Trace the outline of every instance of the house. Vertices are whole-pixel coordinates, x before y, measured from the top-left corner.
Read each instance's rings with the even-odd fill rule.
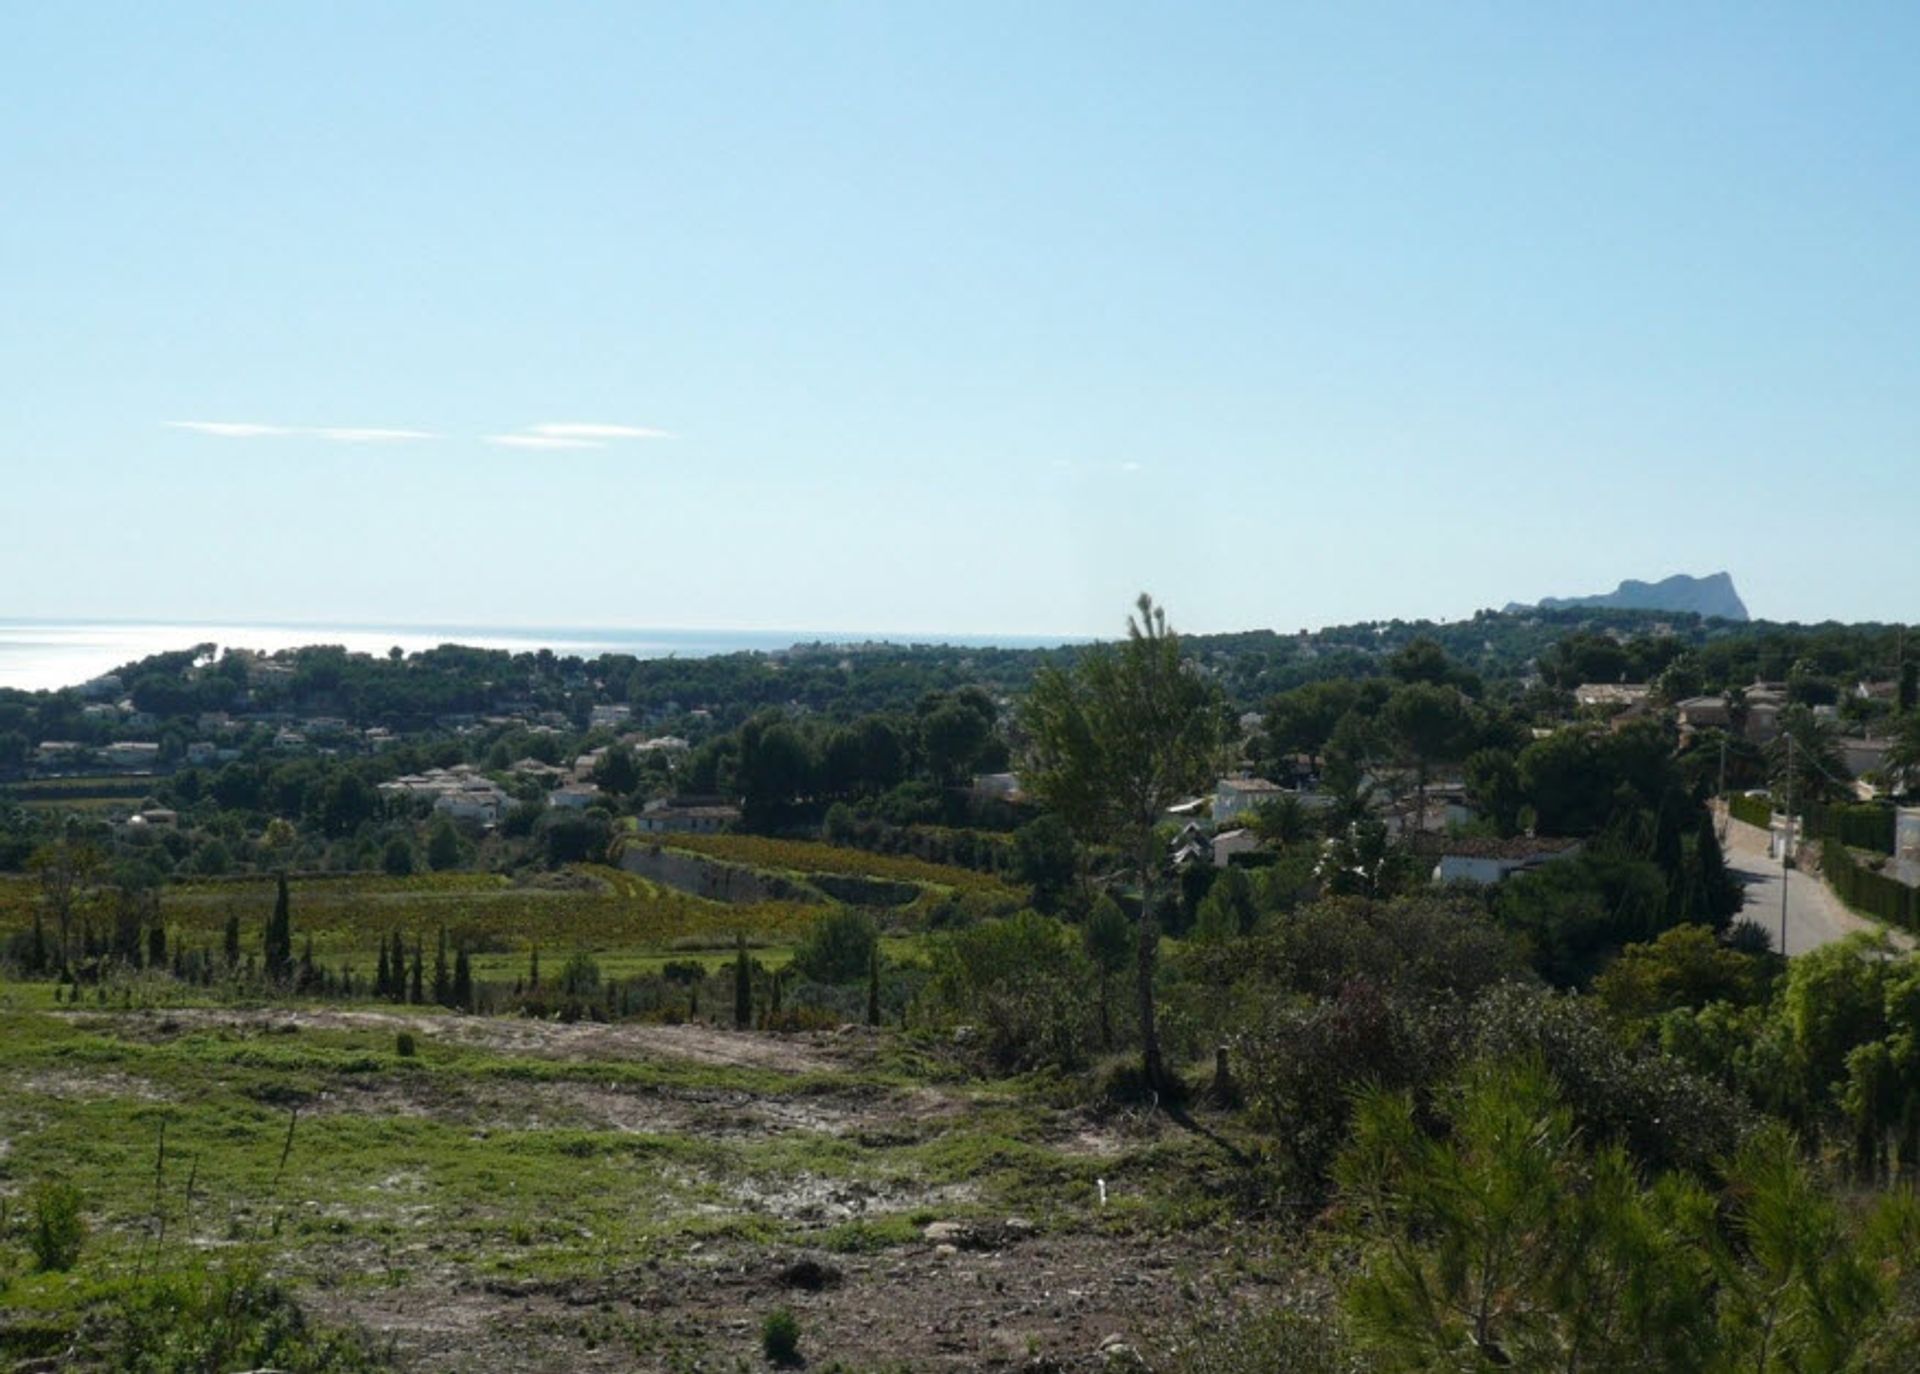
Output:
[[[976,798],[1015,802],[1020,800],[1023,795],[1017,774],[1009,772],[973,775],[971,791]]]
[[[1692,730],[1713,729],[1727,729],[1731,722],[1731,711],[1728,699],[1723,694],[1687,698],[1676,705],[1682,726]]]
[[[594,785],[573,783],[554,788],[548,795],[548,804],[556,809],[573,810],[583,810],[602,795],[601,789]]]
[[[682,796],[648,803],[636,819],[637,830],[649,834],[678,833],[706,834],[719,832],[738,822],[741,814],[737,806],[715,797]]]
[[[1212,864],[1211,842],[1207,833],[1197,822],[1189,822],[1173,839],[1168,860],[1175,869],[1184,869],[1197,864]]]
[[[197,766],[206,766],[215,762],[220,752],[218,746],[212,742],[203,740],[190,743],[186,749],[185,756],[188,763]]]
[[[63,767],[76,764],[84,748],[79,742],[62,740],[46,740],[36,745],[32,760],[36,767]]]
[[[1261,806],[1279,799],[1286,791],[1276,783],[1263,778],[1237,777],[1220,779],[1216,788],[1212,816],[1214,823],[1219,826],[1225,826],[1232,822],[1248,818]]]
[[[1494,886],[1510,875],[1578,854],[1582,845],[1578,839],[1519,836],[1508,839],[1485,837],[1450,837],[1422,847],[1435,854],[1437,860],[1431,876],[1436,883],[1465,882]]]
[[[151,771],[158,763],[160,746],[156,742],[134,741],[120,741],[105,746],[101,752],[104,762],[112,767],[133,771]]]
[[[1260,841],[1252,831],[1244,828],[1223,832],[1213,837],[1210,848],[1212,865],[1217,868],[1228,867],[1234,855],[1255,852],[1260,846]]]
[[[156,807],[150,807],[139,811],[129,818],[128,825],[135,828],[177,828],[179,816],[177,812],[171,809]]]
[[[1651,690],[1650,685],[1642,683],[1584,683],[1573,689],[1576,702],[1580,707],[1615,710],[1640,706],[1648,700]]]
[[[1892,741],[1885,738],[1861,738],[1845,737],[1838,741],[1842,758],[1851,777],[1858,778],[1869,772],[1880,772],[1884,770]]]
[[[461,787],[443,792],[436,796],[433,805],[434,812],[456,820],[485,825],[497,824],[514,805],[513,798],[491,781],[480,779]]]
[[[567,770],[529,756],[523,758],[512,764],[509,771],[516,776],[532,778],[545,781],[555,781],[570,776]]]
[[[632,714],[631,707],[625,704],[612,704],[591,706],[589,713],[589,728],[619,728],[628,722]]]

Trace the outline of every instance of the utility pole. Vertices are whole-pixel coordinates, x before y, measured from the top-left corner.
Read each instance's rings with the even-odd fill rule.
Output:
[[[1723,731],[1721,735],[1719,754],[1719,775],[1717,791],[1722,805],[1722,813],[1719,840],[1723,847],[1726,843],[1731,814],[1730,801],[1726,792],[1726,767],[1729,736]]]
[[[1787,731],[1787,764],[1785,825],[1782,839],[1781,920],[1780,951],[1783,957],[1787,955],[1788,887],[1794,825],[1793,805],[1795,741],[1793,735]]]

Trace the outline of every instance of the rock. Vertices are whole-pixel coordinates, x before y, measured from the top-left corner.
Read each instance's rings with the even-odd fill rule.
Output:
[[[1105,1368],[1110,1370],[1145,1369],[1145,1362],[1134,1347],[1125,1342],[1108,1338],[1112,1343],[1103,1343],[1100,1353]]]
[[[955,1245],[943,1243],[935,1246],[933,1252],[936,1257],[943,1258],[950,1258],[956,1256],[959,1252]]]
[[[969,1234],[969,1229],[964,1223],[952,1221],[936,1221],[926,1225],[923,1231],[923,1238],[931,1243],[957,1244]]]

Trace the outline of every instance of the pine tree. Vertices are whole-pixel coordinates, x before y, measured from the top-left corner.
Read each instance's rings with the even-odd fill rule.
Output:
[[[443,925],[439,931],[437,951],[433,974],[433,1000],[437,1005],[447,1006],[451,1005],[452,988],[451,975],[448,959],[448,945],[446,929]]]
[[[409,1002],[415,1005],[424,1004],[423,987],[423,950],[421,938],[416,934],[414,945]]]
[[[452,1006],[461,1011],[471,1011],[473,1007],[473,990],[471,966],[468,954],[464,945],[458,949],[455,961],[451,993]]]
[[[752,1007],[751,967],[749,962],[744,932],[738,932],[736,940],[736,954],[734,974],[734,1023],[737,1029],[746,1029],[751,1025]]]

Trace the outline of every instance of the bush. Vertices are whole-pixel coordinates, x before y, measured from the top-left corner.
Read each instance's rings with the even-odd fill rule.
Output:
[[[779,1365],[793,1365],[799,1362],[800,1325],[797,1318],[790,1309],[782,1307],[768,1314],[763,1323],[761,1335],[763,1351],[768,1359]]]
[[[406,1058],[416,1057],[417,1047],[415,1038],[411,1032],[403,1031],[396,1036],[396,1052],[399,1057]]]
[[[88,1232],[83,1212],[84,1201],[78,1187],[62,1181],[46,1181],[37,1187],[30,1198],[29,1245],[38,1268],[47,1272],[66,1272],[76,1264]]]
[[[792,966],[801,976],[817,983],[832,984],[849,982],[867,976],[877,946],[878,934],[872,918],[855,909],[840,909],[825,914],[814,924],[793,955]]]
[[[216,1272],[196,1271],[159,1277],[129,1288],[93,1324],[92,1344],[101,1348],[102,1366],[146,1374],[198,1374],[202,1371],[273,1369],[289,1374],[361,1374],[384,1367],[361,1334],[315,1328],[286,1290],[249,1267]]]

